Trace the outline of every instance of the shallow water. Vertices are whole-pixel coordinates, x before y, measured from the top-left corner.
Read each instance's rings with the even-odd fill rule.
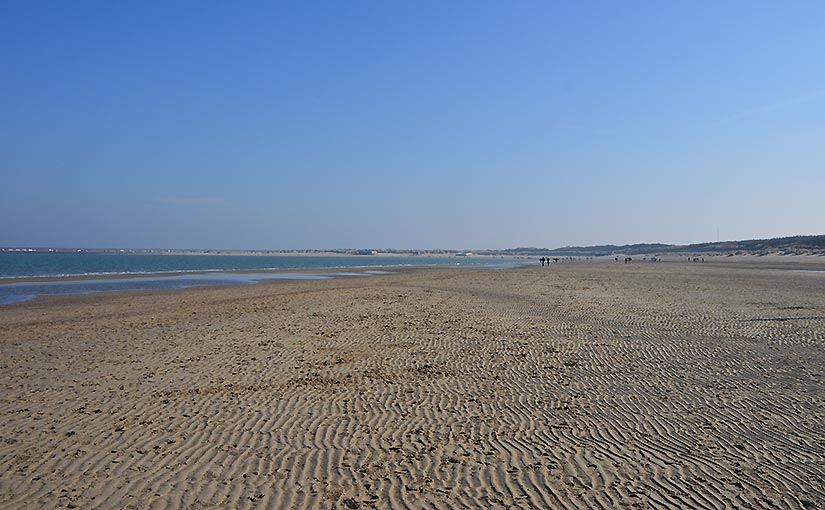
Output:
[[[178,289],[205,285],[250,284],[269,279],[321,279],[337,277],[365,277],[393,273],[382,269],[365,269],[369,267],[396,267],[416,265],[427,266],[480,267],[495,269],[513,267],[522,263],[514,259],[473,257],[324,256],[178,255],[91,253],[13,253],[0,253],[0,305],[28,301],[42,295],[81,294],[109,291]],[[99,278],[3,283],[3,278],[120,275],[135,275],[143,276],[124,278]],[[269,272],[245,273],[226,272],[235,270],[308,269],[328,269],[345,269],[340,271],[319,273]]]
[[[302,269],[345,269],[375,267],[393,267],[417,265],[480,265],[485,266],[498,264],[515,263],[515,259],[484,257],[373,256],[345,256],[313,255],[309,256],[277,255],[139,254],[119,253],[57,252],[0,252],[0,278],[101,275],[142,274],[181,272],[253,270]]]
[[[109,291],[140,290],[160,290],[179,289],[199,286],[237,284],[252,284],[265,280],[281,279],[298,280],[315,280],[332,278],[334,274],[280,273],[220,273],[174,275],[168,276],[153,276],[128,278],[89,279],[4,283],[0,283],[0,304],[8,304],[30,300],[42,295],[81,294]],[[366,273],[360,273],[359,276],[371,276]]]

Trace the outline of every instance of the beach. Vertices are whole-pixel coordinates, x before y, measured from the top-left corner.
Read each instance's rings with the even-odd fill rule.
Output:
[[[825,508],[825,264],[763,264],[758,261],[634,262],[574,262],[506,269],[400,268],[393,274],[311,281],[277,280],[248,285],[55,296],[0,307],[0,508],[166,509],[237,508],[709,508]]]

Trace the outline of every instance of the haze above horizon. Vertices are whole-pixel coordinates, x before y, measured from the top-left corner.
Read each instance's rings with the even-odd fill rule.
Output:
[[[271,250],[365,247],[491,249],[645,243],[685,244],[730,239],[754,239],[825,233],[825,54],[825,3],[742,2],[715,3],[493,2],[208,4],[204,3],[7,2],[0,9],[0,246],[48,246]]]

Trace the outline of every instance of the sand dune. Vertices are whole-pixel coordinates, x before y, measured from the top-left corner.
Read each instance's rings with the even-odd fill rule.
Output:
[[[375,277],[159,292],[62,297],[0,308],[0,508],[709,508],[819,508],[825,505],[825,273],[783,271],[747,265],[674,264],[641,265],[577,264],[507,270],[413,270]]]

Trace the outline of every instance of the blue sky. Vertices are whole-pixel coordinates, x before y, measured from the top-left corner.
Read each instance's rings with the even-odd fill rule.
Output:
[[[267,249],[369,247],[470,249],[642,242],[690,243],[722,239],[741,239],[825,232],[825,2],[243,2],[6,2],[0,6],[0,246],[50,246]]]

